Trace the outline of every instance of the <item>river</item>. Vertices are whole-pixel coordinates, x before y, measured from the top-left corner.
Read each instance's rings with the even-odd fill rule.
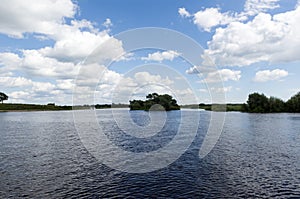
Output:
[[[300,198],[300,114],[253,114],[233,112],[227,113],[223,130],[221,135],[212,151],[203,158],[199,158],[199,150],[207,131],[211,112],[194,110],[171,111],[166,114],[166,123],[159,134],[144,138],[134,138],[121,131],[111,113],[111,109],[97,110],[95,115],[100,127],[105,133],[118,147],[133,153],[152,152],[164,147],[174,139],[183,114],[187,116],[197,113],[200,117],[199,125],[191,142],[179,158],[160,169],[144,173],[130,173],[117,170],[106,164],[94,156],[83,143],[75,125],[72,111],[48,112],[0,112],[0,198],[69,198],[73,197],[98,198],[202,198]],[[147,125],[150,121],[147,112],[141,111],[130,112],[133,121],[140,126]],[[128,109],[117,110],[118,118],[128,115]],[[193,126],[192,120],[185,120],[192,122],[186,124],[184,130],[187,137],[190,131],[189,126]],[[80,125],[85,125],[87,131],[91,130],[87,119]],[[129,125],[126,129],[134,131]],[[108,155],[116,151],[107,151]]]

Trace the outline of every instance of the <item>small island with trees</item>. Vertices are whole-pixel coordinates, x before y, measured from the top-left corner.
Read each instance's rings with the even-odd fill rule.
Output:
[[[167,94],[164,94],[160,95],[156,93],[151,93],[153,94],[148,94],[145,101],[141,100],[135,100],[129,101],[130,103],[129,108],[130,106],[130,110],[142,110],[149,111],[150,109],[152,110],[161,111],[165,110],[166,111],[176,110],[180,110],[180,106],[178,105],[176,100],[171,96]]]

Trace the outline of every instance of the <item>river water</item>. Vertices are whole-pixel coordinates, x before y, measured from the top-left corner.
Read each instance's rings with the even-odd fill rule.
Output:
[[[122,132],[113,118],[110,109],[96,111],[97,121],[108,137],[120,148],[137,153],[155,151],[171,142],[175,135],[182,115],[200,114],[200,121],[196,134],[187,150],[175,161],[163,168],[151,172],[138,174],[118,171],[103,163],[90,152],[82,142],[74,123],[73,112],[5,112],[0,114],[0,198],[76,198],[80,197],[91,198],[203,198],[300,198],[300,114],[254,114],[231,112],[226,114],[226,119],[222,134],[212,151],[204,158],[199,158],[199,150],[207,131],[211,112],[202,111],[189,111],[185,110],[168,112],[166,122],[160,134],[145,138],[134,139]],[[147,125],[149,121],[148,113],[141,111],[130,112],[133,121],[140,126]],[[118,110],[118,118],[128,115],[128,109]],[[87,121],[85,130],[89,131],[90,126]],[[189,128],[184,128],[188,136]],[[114,153],[114,151],[107,151],[107,153]],[[130,131],[130,126],[126,129]]]

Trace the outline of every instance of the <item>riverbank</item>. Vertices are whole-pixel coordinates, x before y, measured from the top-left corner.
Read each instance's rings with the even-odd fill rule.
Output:
[[[228,112],[232,111],[239,112],[245,112],[245,110],[243,108],[243,104],[231,104],[233,103],[225,104],[202,104],[204,103],[200,104],[183,105],[179,106],[182,108],[195,109],[202,109],[208,111],[217,111],[221,112],[224,111]]]
[[[108,104],[104,104],[100,105],[98,104],[94,106],[86,105],[73,107],[71,106],[59,106],[52,104],[48,105],[30,104],[17,104],[9,103],[7,104],[0,104],[0,112],[20,112],[41,111],[64,111],[76,109],[81,109],[94,108],[99,109],[120,108],[128,108],[128,105],[124,104],[116,104],[112,105]],[[198,105],[184,105],[180,106],[181,108],[196,109],[203,109],[207,111],[212,111],[212,105],[210,104],[202,104]],[[242,106],[242,104],[228,104],[226,107],[226,111],[237,111],[241,112]],[[224,105],[221,107],[217,106],[213,106],[213,111],[219,111],[223,110],[224,112]]]
[[[118,108],[128,108],[128,105],[124,104],[112,104],[114,105],[106,104],[98,104],[94,106],[93,105],[89,105],[69,106],[61,106],[53,104],[44,105],[36,104],[30,104],[10,103],[6,103],[4,104],[0,104],[0,112],[22,112],[41,111],[68,111],[72,110],[91,109],[99,109]]]
[[[34,111],[55,111],[68,110],[72,110],[72,106],[59,106],[52,104],[45,105],[31,104],[17,104],[12,103],[8,104],[0,104],[0,112],[17,112]]]

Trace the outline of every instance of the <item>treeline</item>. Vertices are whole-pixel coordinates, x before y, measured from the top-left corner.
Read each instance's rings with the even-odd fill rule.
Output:
[[[115,108],[127,108],[130,106],[127,104],[119,104],[121,103],[117,104],[114,103],[110,104],[97,104],[94,106],[96,109],[100,109]]]
[[[262,94],[257,93],[253,93],[248,96],[247,104],[243,104],[242,109],[241,111],[245,112],[256,113],[277,113],[284,112],[299,113],[300,111],[300,93],[299,91],[296,95],[292,96],[289,100],[285,102],[281,99],[275,97],[271,97],[269,98]]]
[[[72,110],[72,106],[59,106],[50,103],[50,104],[45,105],[31,104],[0,104],[0,111],[50,111],[67,110]]]
[[[197,108],[206,110],[207,111],[224,111],[228,112],[233,111],[241,111],[243,110],[243,106],[245,105],[241,104],[231,104],[233,103],[225,104],[207,104],[201,103]]]
[[[300,92],[293,96],[287,101],[286,102],[279,98],[273,97],[273,96],[268,98],[263,94],[255,93],[249,94],[247,102],[243,104],[206,104],[202,103],[197,106],[198,105],[186,105],[181,107],[186,108],[196,108],[203,109],[209,111],[237,111],[241,112],[260,113],[278,113],[285,112],[296,113],[300,113]]]

